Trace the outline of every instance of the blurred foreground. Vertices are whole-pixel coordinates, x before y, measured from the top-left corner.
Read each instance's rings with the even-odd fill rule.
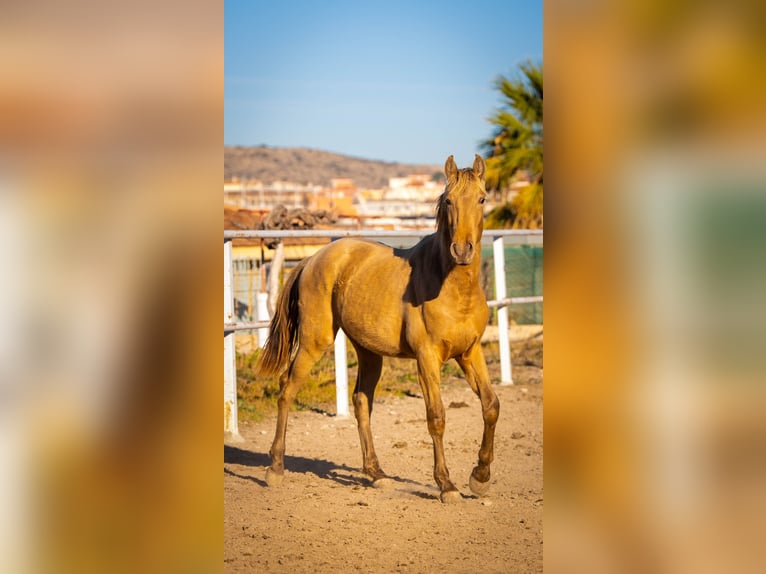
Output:
[[[220,324],[220,222],[220,197],[209,190],[220,189],[223,73],[222,5],[142,2],[123,5],[85,1],[16,3],[6,7],[0,28],[2,75],[0,82],[0,262],[3,270],[0,339],[0,469],[0,572],[50,571],[61,572],[212,571],[220,566],[222,508],[220,486],[220,456]]]
[[[546,1],[547,142],[548,184],[546,224],[545,568],[552,572],[763,572],[766,566],[761,534],[766,523],[766,294],[766,200],[764,78],[766,47],[762,2],[720,3],[637,2],[576,4]]]

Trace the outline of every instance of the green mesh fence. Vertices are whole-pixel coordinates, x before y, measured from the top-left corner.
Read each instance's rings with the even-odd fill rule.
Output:
[[[506,288],[508,297],[533,296],[543,296],[543,246],[508,246],[504,248],[505,254]],[[508,307],[509,319],[517,324],[543,324],[543,303],[528,303],[526,304],[515,304]],[[494,261],[492,247],[482,249],[483,263],[483,284],[488,299],[496,299],[494,276]],[[493,308],[493,321],[496,312]]]

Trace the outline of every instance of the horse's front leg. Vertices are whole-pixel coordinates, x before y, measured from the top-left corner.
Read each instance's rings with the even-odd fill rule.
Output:
[[[459,492],[450,479],[444,455],[443,438],[445,427],[445,411],[440,392],[440,372],[441,362],[433,353],[422,352],[418,359],[418,377],[425,401],[428,427],[433,442],[434,456],[434,478],[441,491],[440,498],[443,503],[456,502],[462,499]]]
[[[465,374],[467,382],[480,399],[484,424],[482,443],[479,451],[478,464],[472,471],[469,481],[469,486],[474,493],[481,496],[487,493],[490,483],[490,465],[493,459],[493,450],[495,429],[499,414],[499,401],[491,386],[484,356],[479,343],[478,343],[456,360]]]

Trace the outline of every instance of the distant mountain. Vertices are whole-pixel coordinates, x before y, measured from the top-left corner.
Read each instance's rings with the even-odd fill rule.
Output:
[[[401,177],[415,173],[435,174],[443,172],[443,165],[416,165],[370,160],[306,148],[283,148],[263,146],[250,147],[236,146],[224,146],[224,177],[228,179],[235,178],[255,178],[267,183],[279,180],[284,180],[329,186],[332,178],[351,178],[359,188],[378,188],[386,186],[390,177]]]

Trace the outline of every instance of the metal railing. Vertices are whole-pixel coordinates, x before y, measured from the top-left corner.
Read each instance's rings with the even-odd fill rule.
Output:
[[[228,438],[239,439],[237,409],[235,336],[237,330],[268,329],[269,319],[238,323],[234,316],[232,240],[240,238],[252,239],[287,238],[326,238],[359,237],[380,239],[385,238],[420,238],[431,234],[434,230],[337,230],[224,230],[224,433]],[[513,384],[511,366],[507,305],[542,302],[543,296],[507,297],[505,277],[505,261],[504,250],[506,243],[510,245],[543,245],[543,230],[485,230],[481,244],[491,244],[493,248],[496,299],[488,302],[488,306],[497,308],[498,331],[501,369],[501,385]],[[345,334],[340,330],[335,341],[336,403],[337,416],[349,416]]]

